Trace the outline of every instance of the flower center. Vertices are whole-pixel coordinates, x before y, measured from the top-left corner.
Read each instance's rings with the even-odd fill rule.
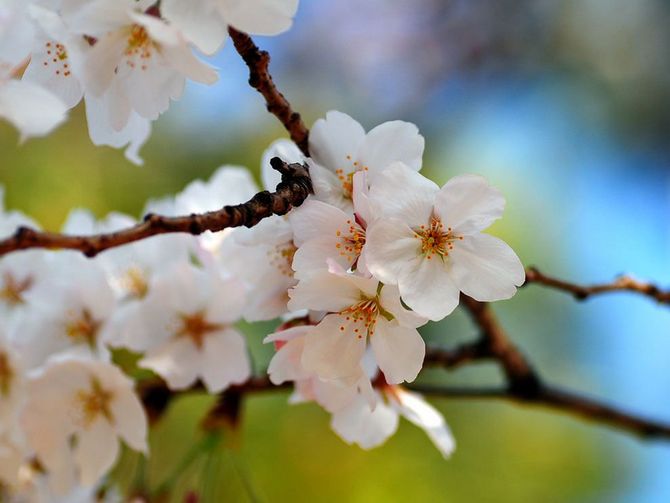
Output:
[[[88,309],[84,308],[79,314],[78,316],[70,315],[70,319],[66,325],[66,335],[75,343],[86,343],[89,347],[94,348],[101,323],[93,318],[93,317]]]
[[[268,251],[268,258],[271,265],[275,266],[282,275],[289,277],[293,277],[292,261],[297,250],[297,248],[292,240],[278,245]]]
[[[363,166],[357,161],[353,161],[353,169],[346,169],[340,168],[335,170],[335,173],[341,184],[344,197],[348,199],[352,199],[353,189],[353,177],[356,172],[361,170],[368,171],[368,166]],[[351,163],[352,156],[347,154],[346,159],[348,163]]]
[[[142,70],[147,70],[147,61],[152,55],[154,44],[147,31],[143,26],[135,24],[131,28],[126,43],[126,49],[124,53],[126,57],[126,64],[132,69],[139,65]],[[139,58],[139,64],[135,59]]]
[[[206,336],[213,332],[221,330],[224,327],[220,324],[211,323],[207,320],[203,311],[199,311],[191,315],[180,315],[182,324],[176,335],[179,337],[186,337],[192,340],[192,341],[199,350],[203,347]]]
[[[353,263],[360,256],[362,249],[366,242],[366,232],[362,227],[352,220],[347,220],[348,229],[344,232],[337,230],[335,235],[341,240],[335,245],[338,250],[340,256],[344,257],[349,261]]]
[[[128,292],[131,297],[139,299],[143,298],[147,294],[148,286],[144,273],[138,266],[132,266],[124,274],[120,281],[122,288]]]
[[[379,303],[377,298],[364,298],[358,303],[340,311],[340,315],[344,316],[346,322],[353,323],[355,327],[353,331],[357,338],[360,339],[365,336],[373,336],[378,314],[380,311]],[[340,326],[340,332],[345,332],[345,323]]]
[[[43,67],[55,66],[54,74],[69,77],[71,73],[70,67],[68,61],[68,53],[63,45],[54,41],[48,41],[45,43],[46,57],[43,63]]]
[[[437,255],[443,258],[447,257],[454,246],[453,242],[459,240],[463,240],[463,237],[454,235],[451,226],[444,230],[444,225],[438,217],[432,215],[429,226],[421,225],[419,230],[415,230],[415,234],[421,241],[421,252],[430,260],[433,256]]]
[[[23,304],[25,301],[23,294],[28,290],[29,290],[33,283],[33,279],[30,275],[18,281],[10,272],[5,272],[3,276],[3,281],[2,288],[0,288],[0,299],[11,306],[15,306],[19,304]]]
[[[113,420],[110,408],[110,403],[114,396],[112,392],[104,389],[101,384],[96,378],[91,378],[91,387],[87,390],[80,390],[77,392],[76,399],[78,403],[78,408],[82,415],[82,422],[84,426],[89,426],[101,415],[111,422]]]
[[[4,351],[0,351],[0,394],[4,397],[8,397],[14,375],[14,371],[10,363],[9,355]]]

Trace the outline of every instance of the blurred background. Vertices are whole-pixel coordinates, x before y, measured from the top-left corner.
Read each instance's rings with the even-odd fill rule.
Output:
[[[670,286],[670,6],[665,0],[340,0],[333,2],[302,1],[293,30],[277,38],[257,38],[259,45],[271,51],[274,80],[310,125],[330,109],[344,110],[368,128],[392,119],[415,121],[427,141],[423,172],[440,184],[456,174],[472,172],[486,176],[507,195],[505,218],[490,230],[510,243],[525,263],[566,279],[587,283],[610,280],[622,272]],[[631,436],[549,411],[499,403],[437,399],[432,402],[445,414],[459,445],[454,457],[444,461],[422,432],[405,422],[384,447],[368,452],[346,445],[328,429],[329,416],[314,405],[287,406],[287,393],[277,392],[246,399],[240,429],[188,461],[191,446],[201,441],[198,425],[211,399],[196,396],[178,401],[152,434],[153,458],[146,467],[127,454],[117,473],[122,480],[143,476],[154,486],[173,479],[180,499],[186,491],[195,490],[209,501],[339,501],[612,502],[666,502],[670,500],[670,442],[642,442]],[[121,152],[90,145],[81,108],[54,135],[18,146],[17,133],[0,123],[0,182],[6,187],[6,206],[23,210],[51,229],[58,229],[72,207],[88,207],[101,217],[112,209],[137,215],[148,198],[174,193],[196,177],[206,178],[221,164],[242,164],[257,172],[262,151],[273,139],[286,135],[257,94],[246,85],[246,69],[230,45],[211,61],[220,68],[220,83],[209,88],[195,85],[156,123],[154,133],[144,149],[145,167],[138,168],[126,162]],[[631,294],[613,294],[578,303],[563,294],[532,286],[494,307],[507,329],[548,381],[595,396],[646,416],[670,420],[670,310]],[[475,336],[475,329],[463,313],[457,312],[442,323],[428,326],[423,333],[430,342],[448,347]],[[425,381],[453,384],[497,384],[501,378],[494,366],[480,365],[450,373],[434,370],[423,373]],[[273,352],[259,343],[274,323],[246,327],[259,373]]]

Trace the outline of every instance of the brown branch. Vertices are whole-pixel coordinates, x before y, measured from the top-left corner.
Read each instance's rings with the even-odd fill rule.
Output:
[[[587,285],[581,285],[572,283],[549,276],[544,274],[534,267],[529,267],[526,271],[526,284],[537,284],[562,291],[571,295],[578,300],[585,300],[592,296],[604,293],[619,292],[631,292],[640,294],[655,300],[660,303],[665,304],[670,304],[670,291],[660,289],[656,284],[641,282],[629,276],[621,276],[610,283]]]
[[[574,393],[542,385],[534,396],[520,396],[506,389],[466,388],[452,388],[418,385],[412,385],[408,388],[428,396],[467,399],[501,399],[534,406],[543,406],[596,423],[603,424],[637,435],[643,438],[659,438],[670,440],[670,425],[622,411],[617,408],[581,396]]]
[[[228,31],[237,51],[248,66],[250,74],[249,85],[262,94],[265,99],[268,111],[277,117],[289,133],[292,140],[298,146],[305,156],[309,157],[309,150],[308,141],[309,131],[303,122],[299,113],[293,111],[290,104],[283,95],[276,87],[269,72],[270,55],[265,51],[261,51],[247,34],[238,31],[231,27]]]
[[[79,250],[87,256],[92,257],[105,250],[158,235],[169,233],[188,233],[196,235],[208,231],[217,232],[226,228],[242,226],[251,227],[264,218],[274,215],[282,215],[288,212],[292,207],[300,205],[312,191],[311,181],[307,168],[300,164],[288,164],[278,158],[272,158],[271,166],[282,174],[282,181],[273,193],[265,191],[259,193],[246,203],[232,206],[225,206],[220,210],[199,214],[175,217],[166,217],[154,214],[148,214],[141,223],[129,228],[114,232],[87,236],[67,235],[40,231],[27,227],[19,227],[12,236],[0,241],[0,256],[14,251],[35,248]]]

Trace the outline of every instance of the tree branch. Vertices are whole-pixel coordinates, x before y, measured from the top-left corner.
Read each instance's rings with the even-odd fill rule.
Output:
[[[592,296],[604,293],[619,292],[629,292],[638,293],[653,299],[662,304],[670,304],[670,291],[662,290],[655,284],[637,281],[629,276],[622,276],[610,283],[598,284],[590,285],[586,286],[572,283],[549,276],[542,273],[535,267],[529,267],[526,271],[526,284],[538,284],[570,294],[577,300],[585,300]]]
[[[309,157],[309,150],[308,141],[309,131],[303,122],[299,113],[293,111],[291,106],[282,93],[278,91],[269,72],[270,55],[265,51],[260,50],[249,36],[230,27],[228,31],[237,51],[248,66],[250,74],[249,85],[262,94],[266,102],[268,112],[276,116],[289,133],[292,140],[300,149],[305,156]]]
[[[69,235],[40,231],[27,227],[19,227],[11,237],[0,241],[0,256],[14,251],[35,248],[79,250],[87,256],[92,257],[105,250],[158,235],[169,233],[189,233],[195,235],[208,231],[217,232],[226,228],[242,226],[251,227],[264,218],[274,215],[282,215],[288,212],[292,207],[300,205],[312,191],[312,185],[307,168],[300,164],[288,164],[278,158],[272,158],[271,166],[282,174],[282,181],[273,193],[265,191],[259,193],[246,203],[232,206],[225,206],[220,210],[199,214],[176,217],[166,217],[154,214],[147,214],[141,223],[123,230],[109,233],[85,236]]]
[[[528,405],[543,406],[596,423],[608,425],[614,428],[625,431],[646,439],[655,438],[670,440],[670,425],[624,412],[612,406],[606,405],[591,399],[580,396],[574,393],[543,385],[534,396],[520,396],[506,389],[468,388],[454,388],[419,385],[409,385],[410,389],[429,396],[465,399],[501,399]]]

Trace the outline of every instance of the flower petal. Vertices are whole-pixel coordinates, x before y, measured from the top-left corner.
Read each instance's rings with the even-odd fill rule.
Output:
[[[227,36],[225,23],[219,14],[214,4],[206,1],[186,2],[182,0],[163,0],[160,5],[161,15],[180,29],[184,35],[188,39],[204,53],[212,56],[223,44]]]
[[[276,35],[285,31],[291,27],[293,17],[297,10],[299,0],[219,0],[218,4],[220,11],[226,22],[241,31],[252,34],[261,35]]]
[[[397,284],[400,277],[411,261],[417,259],[421,253],[421,243],[414,233],[403,221],[396,219],[381,219],[374,222],[368,229],[366,233],[365,258],[367,269],[372,273],[374,277],[387,284]]]
[[[439,190],[436,184],[417,172],[413,171],[402,163],[393,163],[381,172],[372,180],[369,195],[370,206],[373,214],[388,218],[397,218],[405,222],[412,228],[427,224],[433,212],[434,199]]]
[[[416,329],[403,327],[399,325],[396,321],[390,322],[385,319],[379,318],[375,332],[370,338],[370,341],[376,360],[386,379],[389,384],[397,384],[404,381],[411,382],[415,379],[422,367],[425,354],[425,343]]]
[[[112,427],[108,421],[101,417],[91,424],[89,428],[79,433],[77,445],[74,450],[74,459],[79,469],[81,485],[89,487],[94,485],[113,465],[118,455],[119,449],[119,443]]]
[[[505,200],[501,192],[490,185],[484,177],[468,174],[455,177],[448,181],[440,190],[435,199],[435,209],[445,225],[452,228],[456,235],[469,235],[487,228],[496,220],[501,217],[505,206]]]
[[[449,457],[455,449],[455,440],[449,428],[442,415],[424,399],[421,395],[396,387],[393,392],[390,404],[395,405],[399,413],[406,419],[425,431],[433,443],[445,458]]]
[[[251,373],[249,358],[247,352],[245,339],[236,330],[228,329],[223,332],[212,334],[205,339],[203,354],[203,362],[200,372],[207,388],[210,393],[218,393],[232,384],[238,384],[248,379]]]
[[[334,413],[331,422],[332,429],[348,444],[357,444],[364,449],[371,449],[382,444],[396,432],[398,424],[398,414],[380,399],[373,411],[364,398],[359,396],[356,400],[343,409]]]
[[[425,141],[414,124],[401,121],[390,121],[377,126],[367,133],[365,140],[358,151],[357,158],[361,165],[369,168],[371,180],[380,172],[394,162],[400,161],[414,171],[419,171],[421,167]]]
[[[421,257],[412,262],[403,271],[398,280],[398,285],[402,299],[410,308],[418,314],[434,321],[438,321],[449,315],[459,304],[459,289],[448,273],[448,264],[445,264],[441,258],[436,256],[431,259]]]
[[[461,291],[477,300],[487,302],[511,298],[516,292],[516,287],[524,283],[525,273],[523,266],[515,252],[503,241],[495,237],[485,234],[477,234],[471,236],[467,236],[456,244],[449,257],[453,264],[450,271],[451,278]]]
[[[305,345],[301,361],[305,369],[314,373],[323,379],[341,379],[346,381],[358,379],[360,374],[360,362],[366,349],[366,337],[360,337],[353,332],[354,324],[350,321],[346,321],[344,316],[333,314],[326,316],[305,339]]]
[[[348,115],[337,111],[331,111],[326,114],[326,118],[317,120],[310,131],[309,146],[312,159],[318,164],[328,169],[334,173],[336,169],[343,168],[345,173],[353,172],[353,158],[365,139],[365,131],[361,125]]]

